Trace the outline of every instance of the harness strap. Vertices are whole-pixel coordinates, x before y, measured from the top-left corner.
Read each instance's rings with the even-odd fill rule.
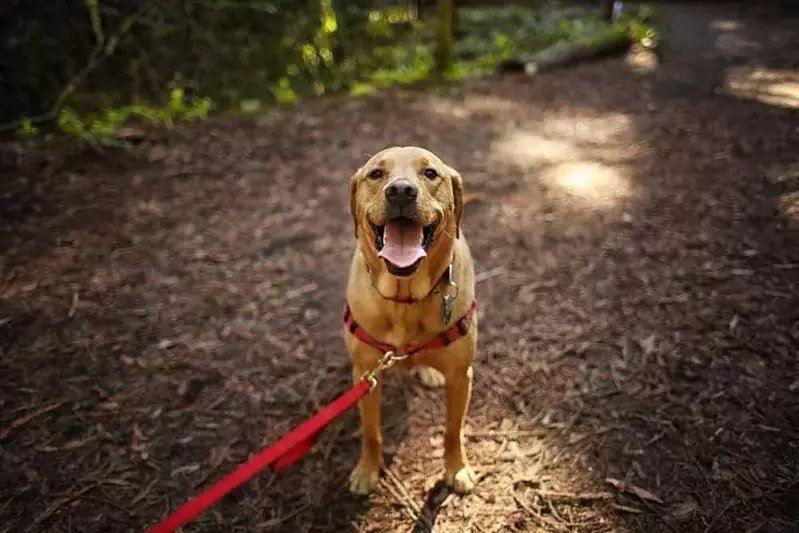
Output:
[[[342,318],[349,331],[360,341],[375,348],[383,353],[392,351],[398,354],[412,355],[423,350],[443,348],[454,342],[468,333],[478,302],[474,299],[464,315],[451,327],[426,342],[407,346],[400,349],[391,345],[378,341],[356,322],[350,309],[349,304],[345,301],[342,314]]]

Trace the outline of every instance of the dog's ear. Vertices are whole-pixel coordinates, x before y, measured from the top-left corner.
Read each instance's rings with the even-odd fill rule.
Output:
[[[460,224],[464,206],[463,203],[463,185],[461,175],[453,169],[450,169],[450,179],[452,187],[454,208],[454,213],[456,224],[456,238],[459,238],[459,234]]]
[[[357,179],[360,172],[360,168],[356,173],[351,176],[350,181],[350,212],[353,220],[355,236],[357,240],[358,234],[358,218],[356,198],[357,189],[358,181]]]

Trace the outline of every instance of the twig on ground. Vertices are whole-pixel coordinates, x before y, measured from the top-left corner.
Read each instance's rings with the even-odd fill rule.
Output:
[[[548,435],[548,432],[541,430],[512,430],[506,431],[488,430],[490,431],[476,432],[469,432],[465,433],[466,436],[472,438],[503,438],[526,437],[540,437]]]
[[[300,287],[290,290],[286,292],[281,303],[284,303],[290,300],[297,298],[314,291],[318,288],[317,283],[311,282]]]
[[[645,502],[653,502],[659,504],[664,504],[663,500],[651,492],[647,490],[629,483],[613,478],[606,478],[605,482],[609,484],[619,491],[628,493],[633,495]]]
[[[551,500],[547,500],[546,504],[550,511],[552,515],[564,525],[568,528],[575,526],[570,521],[561,516],[556,507]]]
[[[525,502],[514,492],[513,497],[517,504],[524,510],[532,517],[541,523],[548,526],[553,527],[561,531],[568,531],[563,525],[556,522],[552,520],[547,519],[537,512]]]
[[[404,484],[390,468],[385,468],[386,475],[394,484],[404,498],[418,516],[422,517],[423,521],[427,522],[423,515],[422,508],[416,504]]]
[[[503,274],[505,272],[505,268],[501,266],[493,268],[487,271],[481,272],[475,275],[475,283],[479,283],[498,276]]]
[[[269,529],[274,528],[290,520],[300,514],[306,511],[310,506],[305,504],[292,511],[281,517],[268,520],[257,525],[257,530],[265,529]]]
[[[93,483],[72,494],[58,499],[49,507],[35,519],[34,524],[36,527],[49,518],[65,505],[70,503],[78,499],[85,494],[98,486],[98,483]]]
[[[606,500],[610,500],[614,498],[614,494],[607,492],[591,492],[577,493],[561,492],[542,490],[536,490],[535,493],[542,498],[553,501],[584,503]]]
[[[614,509],[625,512],[636,514],[640,514],[644,512],[643,510],[630,506],[614,503],[612,506]]]
[[[389,479],[381,478],[380,482],[402,506],[411,519],[415,522],[419,521],[420,517],[414,509],[414,504],[406,498],[404,498]]]
[[[79,295],[76,290],[73,294],[71,304],[69,309],[67,315],[70,319],[74,317],[79,303]]]
[[[131,507],[135,507],[136,504],[143,499],[152,491],[153,487],[160,481],[156,479],[151,482],[141,491],[133,498],[129,505]]]
[[[28,423],[34,419],[40,416],[56,409],[63,405],[66,402],[60,401],[38,409],[11,422],[9,426],[1,431],[0,432],[0,439],[4,439],[14,430]]]
[[[725,513],[731,509],[738,501],[733,500],[723,507],[721,511],[714,517],[704,530],[704,533],[709,533],[712,529]]]

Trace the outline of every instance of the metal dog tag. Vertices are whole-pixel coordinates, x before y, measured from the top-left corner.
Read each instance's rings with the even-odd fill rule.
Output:
[[[453,308],[453,304],[456,297],[450,293],[444,293],[442,299],[443,299],[442,308],[442,319],[445,325],[449,324],[452,316]]]
[[[446,285],[442,297],[442,318],[444,325],[448,325],[450,323],[452,316],[454,302],[457,296],[457,284],[453,279],[453,267],[451,263],[447,267],[445,274]],[[449,290],[454,289],[454,294]]]

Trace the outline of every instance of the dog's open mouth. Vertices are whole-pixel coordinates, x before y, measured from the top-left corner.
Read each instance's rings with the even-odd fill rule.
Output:
[[[378,256],[384,259],[390,273],[396,276],[408,276],[414,273],[432,245],[436,224],[424,226],[413,220],[403,217],[399,217],[388,221],[382,226],[371,224],[375,237],[375,247],[378,252]]]

